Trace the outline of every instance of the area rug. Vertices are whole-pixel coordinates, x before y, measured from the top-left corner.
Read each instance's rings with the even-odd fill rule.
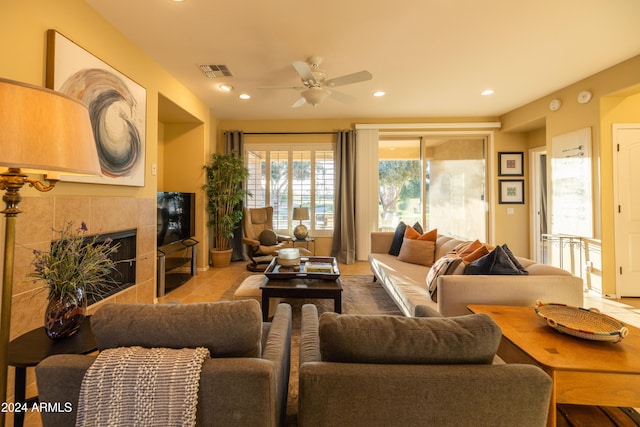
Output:
[[[381,314],[398,315],[402,314],[379,283],[373,281],[373,275],[348,275],[341,277],[343,287],[342,304],[342,313],[351,314]],[[286,425],[290,427],[296,426],[298,394],[298,376],[299,354],[300,322],[301,308],[303,304],[312,303],[316,305],[319,313],[327,311],[333,311],[333,301],[320,299],[284,299],[283,302],[290,304],[292,308],[292,331],[291,364],[288,399],[287,404],[287,420]],[[235,290],[249,274],[243,274],[235,280],[233,285],[222,295],[221,300],[232,300]]]

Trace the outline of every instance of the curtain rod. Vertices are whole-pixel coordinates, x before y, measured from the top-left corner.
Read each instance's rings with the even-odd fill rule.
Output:
[[[244,135],[284,135],[291,134],[289,135],[304,134],[330,134],[334,135],[339,133],[337,132],[243,132]]]

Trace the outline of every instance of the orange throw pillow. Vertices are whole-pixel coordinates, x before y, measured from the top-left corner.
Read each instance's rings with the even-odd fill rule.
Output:
[[[438,234],[436,229],[431,230],[423,234],[421,234],[412,227],[406,227],[404,237],[408,239],[415,240],[425,240],[429,241],[436,242]]]
[[[474,241],[468,241],[461,244],[457,246],[455,250],[457,255],[462,258],[473,253],[475,251],[484,246],[478,239]]]
[[[490,252],[488,248],[484,245],[483,245],[471,253],[464,256],[463,259],[464,263],[470,263],[486,255]]]

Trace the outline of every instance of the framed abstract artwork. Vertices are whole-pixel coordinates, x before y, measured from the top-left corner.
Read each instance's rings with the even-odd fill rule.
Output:
[[[499,180],[499,204],[524,204],[524,180]]]
[[[498,176],[524,176],[523,161],[523,152],[498,152],[499,168]]]
[[[94,177],[62,175],[61,179],[69,181],[118,185],[144,186],[145,171],[146,107],[146,89],[79,46],[55,30],[47,30],[47,60],[46,81],[47,87],[80,100],[88,107],[102,172],[102,176]]]

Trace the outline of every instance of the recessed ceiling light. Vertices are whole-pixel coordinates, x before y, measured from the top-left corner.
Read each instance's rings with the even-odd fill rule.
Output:
[[[240,99],[247,100],[251,98],[252,97],[248,94],[245,93],[241,94],[239,96]]]
[[[486,96],[492,95],[496,92],[492,89],[486,89],[481,92],[481,95]]]
[[[383,91],[377,91],[373,93],[373,96],[376,97],[381,97],[385,95],[386,93]]]
[[[234,89],[232,85],[226,84],[221,84],[217,87],[219,87],[219,89],[226,92],[230,92]]]

